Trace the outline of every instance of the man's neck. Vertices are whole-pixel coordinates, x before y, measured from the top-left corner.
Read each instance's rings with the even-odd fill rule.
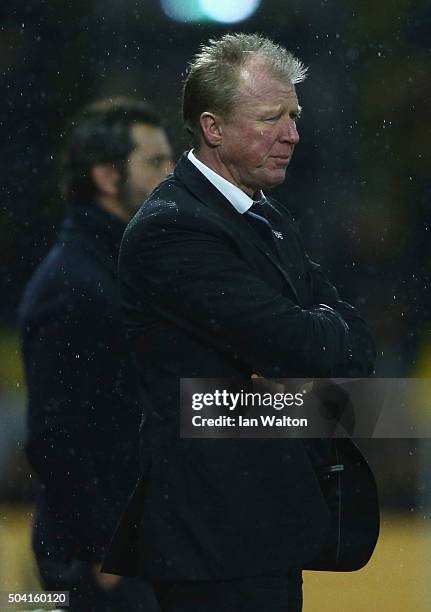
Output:
[[[250,197],[253,197],[254,190],[241,184],[222,161],[219,156],[216,149],[209,149],[202,147],[192,150],[196,158],[220,176],[240,189]]]
[[[107,196],[99,196],[96,200],[98,206],[113,216],[116,217],[125,223],[129,222],[133,215],[123,206],[120,204],[116,198],[111,198]]]

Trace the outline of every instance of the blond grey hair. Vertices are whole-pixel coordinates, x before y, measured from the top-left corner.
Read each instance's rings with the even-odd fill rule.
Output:
[[[239,76],[241,68],[253,59],[259,59],[273,76],[294,85],[304,80],[308,70],[300,60],[282,46],[258,34],[233,33],[225,35],[218,39],[210,39],[207,44],[203,45],[190,64],[187,76],[184,83],[182,104],[183,118],[186,128],[193,136],[194,145],[198,146],[200,139],[200,116],[204,111],[218,113],[227,118],[231,115],[234,108],[239,99]]]

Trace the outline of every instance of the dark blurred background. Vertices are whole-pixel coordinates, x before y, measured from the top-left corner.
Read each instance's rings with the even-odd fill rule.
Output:
[[[429,248],[431,107],[431,2],[423,0],[289,0],[15,0],[0,7],[0,64],[2,79],[1,129],[0,300],[0,505],[0,538],[13,538],[14,520],[27,533],[35,489],[21,452],[25,433],[25,397],[17,330],[17,308],[24,285],[52,243],[64,209],[57,185],[57,168],[65,123],[83,104],[102,96],[129,95],[150,100],[165,118],[177,156],[189,145],[181,124],[180,109],[181,82],[188,62],[202,41],[229,31],[260,32],[283,44],[310,67],[308,79],[297,88],[304,115],[298,126],[301,138],[285,184],[274,195],[287,203],[300,219],[310,255],[321,262],[346,299],[358,305],[374,328],[378,349],[377,377],[431,376]],[[422,520],[429,518],[431,451],[428,441],[375,440],[362,443],[378,476],[384,512],[414,521],[421,541],[424,537]],[[0,561],[0,587],[23,579],[28,563],[12,579],[11,549]],[[375,609],[426,610],[418,606]]]

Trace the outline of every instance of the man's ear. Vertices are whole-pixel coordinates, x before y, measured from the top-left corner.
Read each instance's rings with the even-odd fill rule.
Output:
[[[218,147],[222,142],[222,121],[219,115],[214,114],[209,112],[203,112],[200,116],[200,124],[203,138],[207,144],[212,147]]]
[[[100,195],[104,196],[117,197],[119,194],[119,183],[120,177],[119,173],[112,164],[97,164],[92,167],[90,172],[92,180],[93,180]]]

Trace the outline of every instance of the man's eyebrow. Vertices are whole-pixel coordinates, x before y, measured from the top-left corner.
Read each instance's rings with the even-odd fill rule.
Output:
[[[286,112],[292,117],[299,118],[302,113],[302,107],[299,105],[294,109],[290,111],[287,111],[287,109],[283,109],[283,104],[279,104],[277,105],[264,107],[261,111],[261,115],[264,116],[271,114],[275,115],[280,114]]]
[[[281,103],[279,104],[270,104],[261,108],[261,114],[264,115],[268,115],[270,114],[275,116],[275,115],[283,113],[286,109],[283,108],[284,105]]]

